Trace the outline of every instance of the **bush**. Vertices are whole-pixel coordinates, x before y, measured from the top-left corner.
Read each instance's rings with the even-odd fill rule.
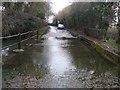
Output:
[[[28,14],[22,13],[16,13],[18,12],[14,13],[14,15],[6,16],[8,17],[4,16],[3,19],[3,28],[2,35],[4,36],[16,34],[25,32],[33,30],[36,30],[37,28],[41,28],[41,27],[46,25],[45,21],[39,18],[32,16]]]
[[[116,33],[117,32],[118,33],[117,27],[115,26],[111,27],[113,26],[111,26],[109,27],[107,32],[110,33]]]

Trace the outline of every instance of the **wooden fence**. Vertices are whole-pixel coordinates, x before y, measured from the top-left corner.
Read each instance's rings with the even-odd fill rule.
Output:
[[[1,48],[0,50],[4,49],[8,47],[15,46],[13,45],[18,45],[18,49],[21,49],[21,45],[22,47],[21,43],[27,40],[30,40],[28,39],[35,37],[36,35],[38,40],[39,36],[39,30],[33,30],[35,31],[30,31],[23,33],[21,33],[9,36],[4,37],[0,37],[0,40],[4,40],[5,39],[17,37],[17,42],[9,45]],[[27,38],[22,40],[21,37],[25,35],[27,35]],[[36,33],[36,34],[35,35],[35,33]],[[32,34],[32,35],[31,36],[31,34]],[[33,36],[33,34],[34,34],[34,35]]]

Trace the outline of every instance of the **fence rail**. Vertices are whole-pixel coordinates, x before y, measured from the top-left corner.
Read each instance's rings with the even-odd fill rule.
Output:
[[[0,40],[11,38],[16,37],[18,37],[18,41],[15,43],[9,45],[1,48],[0,50],[2,50],[9,47],[16,45],[18,45],[18,49],[21,49],[21,43],[25,41],[30,40],[28,39],[35,37],[36,35],[38,40],[38,38],[39,30],[33,30],[35,31],[30,31],[23,33],[21,33],[9,36],[4,37],[0,37]],[[24,35],[28,35],[29,33],[29,36],[25,39],[22,40],[21,37]],[[34,32],[38,32],[34,35],[30,36],[31,33],[36,33]]]

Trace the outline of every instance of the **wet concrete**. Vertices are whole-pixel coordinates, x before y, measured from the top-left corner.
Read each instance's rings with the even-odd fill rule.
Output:
[[[68,31],[64,30],[59,30],[55,27],[51,26],[48,33],[44,35],[43,36],[41,40],[33,45],[25,48],[25,52],[19,53],[10,53],[7,59],[4,63],[3,68],[3,87],[9,87],[16,88],[16,87],[20,88],[25,87],[34,88],[38,87],[45,88],[75,88],[94,87],[120,87],[120,85],[119,81],[120,77],[119,72],[120,74],[119,66],[117,66],[113,64],[107,60],[97,53],[94,49],[89,46],[86,45],[82,42],[71,35]]]

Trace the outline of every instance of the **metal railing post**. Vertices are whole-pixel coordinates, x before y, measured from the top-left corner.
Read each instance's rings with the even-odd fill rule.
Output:
[[[18,41],[18,49],[21,49],[21,34],[19,32]]]

